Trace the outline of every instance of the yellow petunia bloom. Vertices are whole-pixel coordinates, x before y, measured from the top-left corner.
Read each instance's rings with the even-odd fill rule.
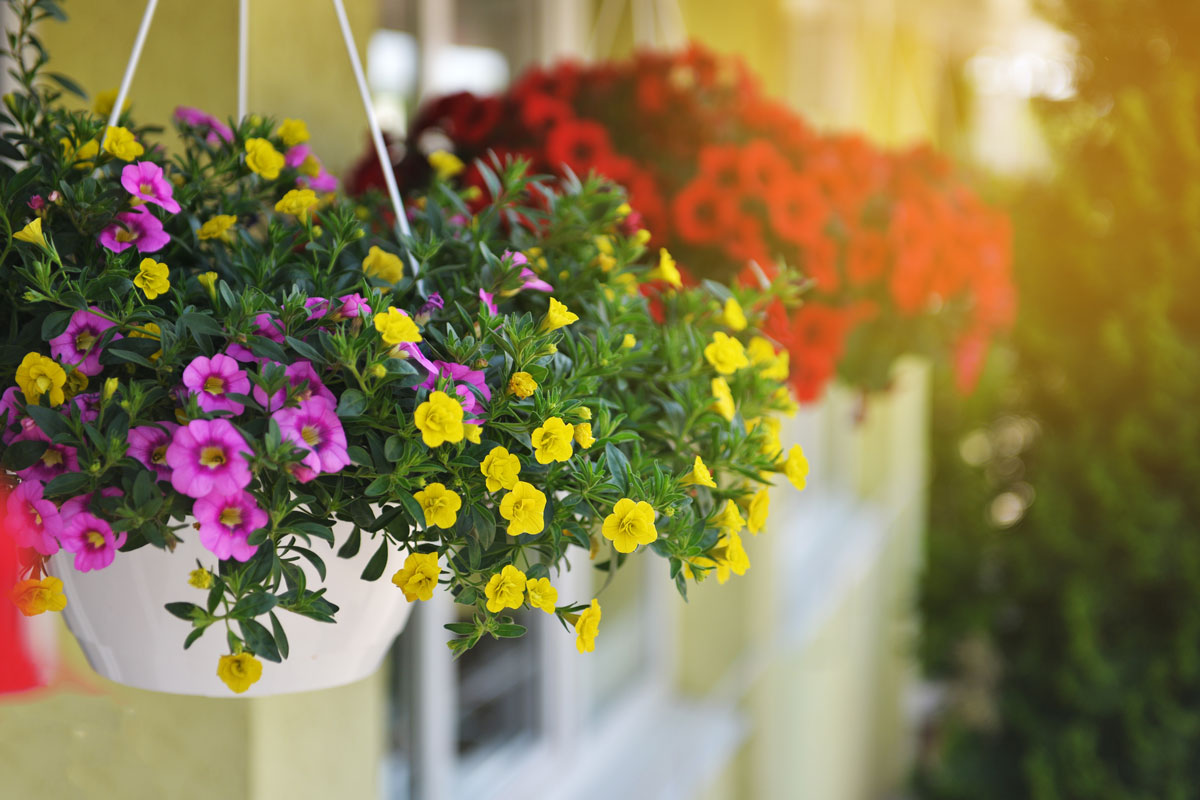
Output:
[[[713,519],[713,525],[720,528],[727,533],[735,534],[740,532],[746,525],[745,521],[742,517],[738,508],[734,501],[728,500],[723,510]]]
[[[157,341],[161,341],[161,330],[158,324],[153,322],[145,322],[138,325],[139,329],[134,329],[129,334],[131,338],[145,338]],[[161,349],[149,356],[150,361],[156,361],[162,354]],[[216,273],[211,273],[215,276]]]
[[[531,396],[537,389],[538,385],[534,378],[527,372],[521,372],[513,373],[508,384],[508,391],[518,397],[523,399]]]
[[[438,584],[440,573],[439,555],[435,553],[410,553],[406,558],[402,568],[392,576],[392,583],[403,591],[406,601],[411,602],[416,600],[427,601],[431,599]]]
[[[461,497],[455,492],[446,488],[442,483],[429,483],[423,490],[414,494],[414,498],[420,505],[424,513],[426,528],[439,527],[445,529],[453,528],[457,520],[457,513],[462,505]]]
[[[784,467],[784,473],[796,489],[803,490],[806,486],[806,481],[809,471],[809,465],[800,445],[796,444],[790,448]]]
[[[527,533],[532,534],[541,533],[544,529],[544,514],[546,502],[546,495],[528,482],[518,481],[502,500],[499,509],[501,517],[509,521],[507,532],[511,537]]]
[[[35,616],[50,611],[61,611],[67,606],[67,599],[63,592],[63,582],[54,576],[46,576],[39,580],[29,579],[19,582],[11,591],[11,599],[24,616]]]
[[[666,248],[660,248],[660,257],[658,266],[647,275],[647,280],[661,280],[676,288],[682,288],[682,278],[675,261]]]
[[[204,288],[211,298],[215,300],[216,296],[216,283],[219,276],[215,271],[207,271],[196,276],[198,281]]]
[[[481,440],[481,435],[482,425],[474,423],[464,423],[465,439],[469,442],[475,444],[480,444]]]
[[[213,575],[209,570],[202,568],[198,568],[189,572],[188,584],[196,589],[206,590],[211,588],[213,581]]]
[[[225,655],[220,657],[217,672],[218,677],[234,692],[240,694],[246,691],[261,678],[263,667],[261,662],[250,653],[245,652],[235,655]]]
[[[632,333],[626,333],[622,339],[621,348],[624,349],[633,349],[637,344],[637,339]]]
[[[267,138],[249,138],[245,143],[245,164],[254,173],[268,180],[276,180],[285,164],[285,158]]]
[[[275,133],[281,139],[285,146],[290,147],[309,141],[310,135],[305,122],[298,119],[285,118]]]
[[[296,216],[301,222],[306,221],[310,210],[318,204],[318,199],[315,192],[310,189],[291,189],[274,206],[275,211]]]
[[[761,434],[760,452],[769,457],[774,458],[782,451],[782,444],[780,439],[781,421],[775,416],[761,416],[747,421],[747,431],[752,432],[761,428],[765,431]]]
[[[769,492],[765,487],[755,493],[750,501],[748,511],[746,526],[751,533],[756,535],[764,529],[769,514]]]
[[[438,180],[445,181],[463,171],[465,166],[461,159],[449,151],[438,150],[428,155],[428,162],[433,169]]]
[[[736,412],[736,408],[730,387],[727,381],[721,377],[716,377],[711,380],[711,389],[714,400],[712,408],[728,421],[732,422]]]
[[[747,319],[739,302],[734,298],[730,296],[725,302],[721,319],[724,324],[735,332],[744,330],[748,324]]]
[[[106,128],[106,136],[103,146],[104,150],[115,157],[125,161],[131,161],[143,155],[145,151],[143,145],[138,142],[132,132],[120,126]],[[78,158],[82,156],[82,152],[78,152],[74,155]]]
[[[42,229],[42,218],[38,217],[28,223],[19,231],[13,235],[13,239],[33,244],[44,249],[46,248],[46,241]]]
[[[506,448],[497,446],[493,448],[481,463],[480,468],[486,480],[486,487],[488,491],[495,492],[502,488],[511,489],[517,484],[521,466],[519,458],[515,455],[510,453]]]
[[[92,109],[97,116],[107,119],[111,113],[116,102],[119,92],[119,88],[113,88],[97,93],[94,99]],[[131,106],[131,101],[127,96],[122,105],[122,113],[128,111]]]
[[[601,532],[604,537],[613,542],[615,549],[621,553],[631,553],[640,545],[647,545],[659,538],[655,525],[655,511],[651,505],[643,501],[636,502],[629,498],[623,498],[616,503],[611,514],[604,519]]]
[[[573,437],[576,444],[585,449],[589,448],[596,442],[589,422],[575,424]]]
[[[201,225],[197,235],[199,240],[220,239],[227,242],[233,240],[230,230],[237,222],[237,217],[233,215],[220,214],[211,218]]]
[[[362,268],[365,274],[383,281],[394,284],[402,280],[405,272],[403,260],[398,256],[383,250],[377,246],[372,246],[362,264]]]
[[[551,614],[555,613],[555,609],[558,597],[557,589],[552,586],[549,579],[544,577],[537,579],[528,579],[526,584],[529,606],[539,609]]]
[[[533,431],[531,438],[535,453],[535,457],[539,464],[548,464],[555,461],[562,462],[569,460],[573,453],[572,443],[574,434],[573,425],[566,423],[559,417],[551,417]]]
[[[766,339],[760,336],[751,337],[746,349],[751,365],[762,367],[758,372],[762,377],[773,380],[786,380],[789,373],[789,354],[785,349],[777,354],[773,345]]]
[[[57,406],[65,402],[64,388],[67,379],[65,371],[62,366],[52,359],[35,352],[30,352],[23,359],[16,371],[15,379],[27,402],[36,405],[44,395],[48,396],[51,406]]]
[[[91,170],[95,165],[95,158],[99,154],[100,146],[96,139],[92,139],[79,146],[73,140],[64,137],[59,140],[65,162],[72,164],[76,170]]]
[[[743,345],[738,339],[729,336],[723,332],[717,330],[713,335],[713,341],[706,346],[704,350],[705,359],[722,375],[730,375],[749,364]]]
[[[455,443],[463,440],[465,435],[462,406],[458,401],[442,391],[434,391],[415,411],[414,420],[422,435],[423,442],[429,447],[436,447],[446,442]]]
[[[374,326],[381,335],[383,342],[390,346],[394,346],[405,343],[413,343],[422,341],[422,337],[416,324],[409,315],[391,306],[386,312],[374,315]]]
[[[540,330],[544,332],[552,331],[572,324],[579,320],[578,315],[568,310],[567,306],[554,298],[549,299],[549,308],[541,323]]]
[[[63,392],[68,400],[85,391],[88,385],[88,377],[78,370],[73,370],[67,374]]]
[[[581,613],[575,624],[575,630],[577,634],[576,645],[578,653],[592,652],[595,647],[595,639],[598,634],[598,629],[602,614],[600,605],[596,599],[592,599],[590,606]]]
[[[497,613],[507,608],[517,609],[523,605],[527,576],[513,565],[507,565],[498,573],[493,575],[485,587],[486,607],[489,612]]]
[[[717,567],[717,575],[719,584],[724,584],[729,578],[731,573],[741,576],[750,568],[750,562],[740,537],[737,533],[733,533],[720,539],[713,553]]]
[[[681,481],[683,485],[697,485],[712,488],[716,488],[717,486],[711,472],[704,463],[701,457],[697,455],[694,460],[692,471],[685,475]]]
[[[153,300],[170,290],[169,269],[164,262],[157,262],[152,258],[144,258],[139,265],[139,271],[133,280],[134,285],[145,293],[147,299]]]

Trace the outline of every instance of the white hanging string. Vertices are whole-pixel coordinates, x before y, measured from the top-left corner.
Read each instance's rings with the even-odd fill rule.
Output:
[[[372,139],[396,218],[399,231],[405,237],[412,236],[390,159],[370,95],[365,76],[342,0],[332,0],[334,5],[360,94],[367,117]],[[409,250],[408,257],[414,278],[419,270],[415,257]]]
[[[686,25],[679,0],[657,0],[656,9],[663,46],[673,50],[682,48],[686,43]]]
[[[591,59],[598,60],[611,56],[619,22],[621,10],[626,0],[604,0],[597,13],[595,22],[591,35],[588,40],[586,56]]]
[[[239,125],[246,118],[248,103],[248,62],[249,40],[248,32],[249,16],[249,0],[239,0],[238,29],[238,61],[236,121]]]
[[[116,126],[129,91],[136,68],[147,37],[151,22],[157,6],[158,0],[148,0],[122,80],[103,136],[101,140],[101,148],[106,142],[109,129]]]

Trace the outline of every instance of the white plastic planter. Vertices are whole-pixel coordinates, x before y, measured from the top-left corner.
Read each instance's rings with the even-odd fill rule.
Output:
[[[329,688],[364,679],[377,669],[407,621],[412,607],[388,577],[401,564],[397,554],[392,554],[386,574],[374,582],[361,581],[360,574],[376,548],[367,540],[353,559],[340,559],[326,543],[314,539],[312,547],[322,558],[327,568],[326,580],[320,581],[310,563],[300,558],[311,588],[326,587],[325,598],[339,607],[334,624],[320,622],[283,610],[276,611],[289,641],[290,655],[280,665],[263,660],[263,677],[244,694],[234,695],[216,675],[220,656],[228,653],[224,624],[218,621],[185,652],[182,645],[192,626],[164,610],[166,602],[189,601],[202,606],[208,593],[187,584],[197,559],[210,566],[215,558],[200,545],[197,534],[185,527],[186,540],[171,553],[150,545],[128,553],[118,553],[109,568],[81,573],[73,568],[74,554],[61,552],[50,558],[50,573],[62,580],[69,603],[62,614],[92,667],[102,676],[126,686],[169,693],[218,697],[257,697]],[[337,543],[344,542],[353,526],[337,521],[333,527]]]

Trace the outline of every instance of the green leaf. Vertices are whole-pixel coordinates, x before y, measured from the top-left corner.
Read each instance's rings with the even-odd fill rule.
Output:
[[[624,494],[628,492],[628,478],[630,467],[629,463],[622,451],[610,444],[606,444],[605,449],[606,461],[614,483]]]
[[[193,629],[188,635],[185,640],[183,647],[184,650],[189,649],[192,644],[202,636],[207,629],[207,625]]]
[[[361,579],[365,581],[374,581],[380,578],[386,567],[388,560],[389,543],[385,537],[379,548],[369,561],[361,574]]]
[[[275,663],[280,663],[282,659],[271,632],[266,629],[263,625],[253,620],[245,620],[238,623],[247,647],[257,656]]]
[[[317,364],[323,363],[324,359],[316,349],[303,341],[287,335],[285,338],[289,346],[304,358]]]
[[[495,627],[493,632],[496,637],[503,638],[518,638],[524,635],[528,631],[524,626],[516,624],[502,624]]]
[[[343,545],[338,549],[337,554],[338,558],[348,559],[352,558],[359,552],[361,541],[361,531],[356,527]]]
[[[342,395],[339,400],[336,413],[340,417],[353,417],[360,416],[366,408],[366,399],[362,393],[355,389],[347,389]]]
[[[5,467],[14,472],[29,468],[39,460],[48,448],[48,442],[33,440],[23,440],[15,442],[8,446],[4,453],[2,461]]]
[[[469,635],[474,633],[477,626],[471,623],[449,623],[442,626],[446,629],[456,634],[463,635]]]
[[[88,95],[78,84],[63,74],[54,72],[45,72],[44,75],[53,81],[66,91],[84,100],[88,100]]]
[[[326,576],[326,567],[323,560],[314,552],[306,548],[292,545],[291,550],[299,554],[311,563],[319,576],[320,580],[324,581]]]
[[[284,660],[288,657],[290,645],[285,632],[273,610],[269,614],[273,636],[279,653]]]
[[[41,338],[47,341],[63,333],[68,325],[73,312],[69,310],[62,310],[53,312],[47,315],[43,321],[41,331]]]
[[[205,615],[205,612],[198,606],[192,603],[186,602],[174,602],[165,604],[165,609],[171,614],[183,620],[192,621]]]
[[[263,592],[255,592],[240,599],[229,614],[236,618],[249,618],[258,616],[271,610],[277,605],[278,599],[273,595]]]
[[[26,405],[26,412],[34,421],[42,432],[52,439],[59,435],[68,431],[67,420],[62,414],[55,410],[40,406]]]

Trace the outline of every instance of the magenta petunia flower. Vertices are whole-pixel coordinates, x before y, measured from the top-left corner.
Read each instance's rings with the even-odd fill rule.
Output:
[[[303,174],[297,178],[296,184],[302,188],[310,188],[317,192],[329,192],[336,191],[338,184],[338,179],[327,172],[323,164],[312,153],[311,147],[306,144],[298,144],[288,149],[285,153],[285,162],[286,166],[297,169],[302,168],[307,160],[311,157],[317,168],[317,175],[313,176]]]
[[[308,319],[311,320],[322,318],[329,314],[330,303],[328,299],[319,297],[313,297],[305,300],[305,307],[309,314]]]
[[[101,400],[99,392],[91,392],[78,395],[60,408],[64,415],[69,415],[72,408],[77,409],[81,420],[86,423],[95,421],[99,415]]]
[[[65,332],[49,340],[50,350],[55,359],[65,365],[73,365],[83,374],[89,376],[98,375],[102,370],[99,360],[101,352],[100,341],[105,332],[116,325],[94,312],[99,310],[92,306],[91,310],[78,310],[73,313]],[[123,338],[119,334],[114,334],[112,340]]]
[[[63,502],[59,509],[60,520],[63,525],[67,523],[75,516],[80,513],[89,511],[91,501],[94,496],[93,492],[73,497]],[[122,491],[114,486],[100,490],[101,497],[115,497],[123,495]]]
[[[440,377],[454,381],[454,392],[458,397],[468,421],[475,423],[481,421],[479,417],[485,410],[486,402],[491,402],[491,390],[486,384],[484,371],[474,370],[464,364],[440,361],[433,361],[429,376],[420,386],[429,389],[435,388]],[[485,399],[481,402],[478,396],[470,387],[474,386]]]
[[[65,550],[75,553],[74,568],[81,572],[102,569],[110,565],[114,559],[117,549],[125,543],[128,535],[124,532],[115,535],[109,523],[88,512],[84,511],[73,516],[62,529],[62,545]]]
[[[45,205],[45,199],[40,195],[34,194],[29,200],[27,204],[30,209],[36,211],[41,210]]]
[[[252,477],[247,457],[253,453],[245,440],[232,424],[223,419],[210,420],[194,420],[174,431],[166,452],[166,461],[171,470],[171,482],[176,491],[194,498],[204,497],[215,491],[220,494],[232,494],[246,488]]]
[[[315,396],[323,399],[336,408],[337,401],[332,392],[326,388],[309,361],[298,361],[286,367],[285,372],[290,386],[296,388],[307,381],[307,386],[297,397],[302,403]],[[253,396],[268,412],[278,410],[284,407],[285,393],[282,389],[274,393],[268,398],[264,389],[256,385],[253,389]]]
[[[254,320],[255,328],[254,335],[260,336],[281,344],[285,343],[285,332],[283,322],[267,312],[262,312],[255,316]],[[235,342],[226,347],[226,353],[231,357],[242,362],[264,364],[268,359],[257,356],[245,345]]]
[[[162,223],[148,211],[143,208],[118,214],[114,223],[103,229],[98,238],[100,244],[112,251],[119,253],[134,245],[140,253],[151,253],[159,251],[170,242],[170,235],[166,233]]]
[[[76,449],[70,446],[51,443],[36,463],[25,469],[17,472],[22,481],[39,481],[46,483],[62,474],[79,471],[79,467]],[[33,424],[23,426],[22,432],[13,438],[13,441],[37,440],[49,442],[49,437]]]
[[[197,499],[193,506],[193,514],[198,521],[200,538],[202,545],[222,560],[231,558],[243,562],[249,560],[257,550],[257,545],[250,545],[247,540],[253,532],[265,526],[269,519],[268,514],[259,507],[253,495],[241,491],[231,494],[220,494],[215,492]]]
[[[174,432],[179,426],[172,422],[163,421],[153,425],[141,426],[130,429],[128,436],[128,447],[127,454],[155,473],[157,480],[170,480],[171,471],[166,461],[166,451]]]
[[[19,389],[15,387],[10,387],[0,394],[0,421],[4,425],[0,432],[0,442],[6,445],[10,443],[15,434],[11,429],[17,425],[22,415],[23,405],[18,402],[17,397]]]
[[[359,294],[355,293],[353,294],[345,295],[338,298],[341,304],[335,313],[335,317],[340,320],[347,319],[353,319],[365,316],[371,316],[372,310],[365,298]]]
[[[217,354],[211,358],[200,356],[193,359],[183,372],[183,385],[195,396],[201,409],[206,412],[229,411],[236,415],[243,412],[245,405],[226,396],[231,393],[246,394],[250,389],[250,382],[245,371],[241,369],[237,361],[226,355]]]
[[[179,213],[180,205],[173,197],[173,186],[165,179],[162,168],[152,162],[139,162],[130,163],[122,169],[121,185],[135,197],[146,203],[156,204],[171,213]]]
[[[58,551],[59,545],[56,535],[60,533],[62,524],[58,509],[53,502],[43,499],[43,486],[38,480],[20,483],[8,497],[6,503],[8,520],[18,546],[32,548],[42,555],[52,555]]]
[[[536,274],[530,269],[526,267],[521,269],[520,276],[524,281],[521,288],[550,293],[554,291],[554,287],[547,282],[538,278]]]
[[[498,314],[498,310],[494,300],[494,295],[481,288],[478,291],[479,298],[486,306],[490,314],[494,316]]]
[[[221,141],[232,143],[234,139],[233,131],[214,116],[195,108],[183,106],[175,108],[174,117],[178,122],[198,129],[202,132],[207,131],[206,142],[211,145],[215,146]]]
[[[272,417],[278,425],[284,440],[308,451],[301,464],[313,473],[335,473],[350,463],[345,433],[335,410],[335,405],[322,397],[313,396],[296,408],[285,408],[274,413]],[[303,483],[312,478],[311,474],[297,472],[297,476]]]

